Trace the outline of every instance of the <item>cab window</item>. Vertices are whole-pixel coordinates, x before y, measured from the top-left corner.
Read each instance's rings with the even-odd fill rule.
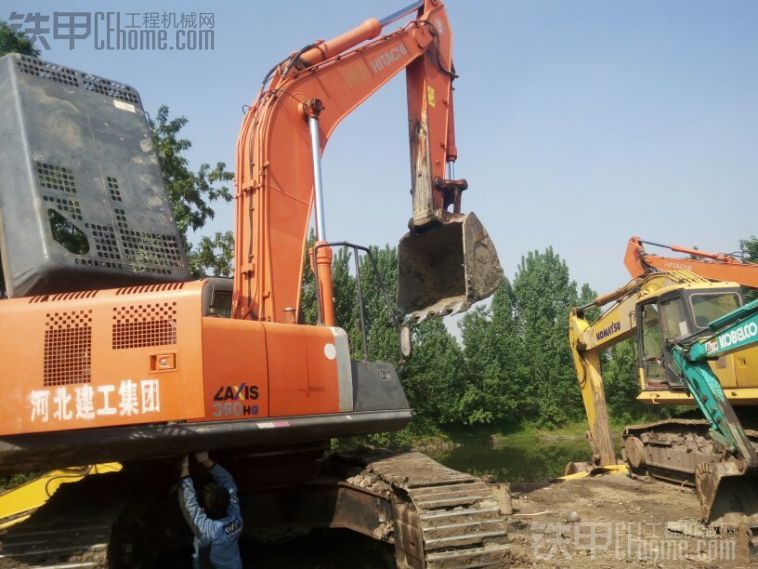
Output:
[[[668,339],[678,338],[688,336],[692,333],[689,322],[685,303],[683,298],[677,297],[662,301],[660,305],[663,335],[663,338]]]
[[[208,311],[208,316],[215,316],[223,318],[227,318],[231,317],[232,305],[232,295],[231,291],[216,290],[213,295],[212,302]]]
[[[703,293],[693,294],[690,297],[695,323],[698,328],[705,328],[712,321],[740,307],[741,303],[740,296],[734,292],[723,292],[719,293],[711,293],[707,294]]]
[[[666,380],[666,376],[665,369],[663,365],[663,341],[658,306],[654,303],[643,305],[641,314],[642,330],[642,343],[641,350],[646,379],[658,382]]]

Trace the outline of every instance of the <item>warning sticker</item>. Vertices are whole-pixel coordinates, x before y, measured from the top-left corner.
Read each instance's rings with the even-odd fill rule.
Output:
[[[431,86],[427,86],[427,100],[430,107],[435,107],[436,103],[436,96],[434,88]]]
[[[136,108],[133,104],[115,99],[113,101],[114,106],[119,109],[128,111],[134,113],[136,112]]]

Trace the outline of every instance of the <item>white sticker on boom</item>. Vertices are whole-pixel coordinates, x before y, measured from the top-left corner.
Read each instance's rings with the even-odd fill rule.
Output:
[[[334,360],[336,358],[337,354],[336,348],[334,344],[330,343],[328,343],[324,345],[324,354],[326,358],[330,360]]]
[[[113,102],[114,106],[119,109],[128,111],[134,113],[136,112],[136,108],[133,104],[114,99]]]

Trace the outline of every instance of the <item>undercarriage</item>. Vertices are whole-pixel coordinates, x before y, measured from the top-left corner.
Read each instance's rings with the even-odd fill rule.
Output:
[[[711,436],[708,422],[700,419],[676,418],[645,424],[627,426],[623,434],[623,458],[634,474],[647,475],[677,484],[695,487],[701,504],[702,517],[711,523],[735,514],[748,516],[752,525],[758,526],[758,477],[721,444]],[[742,422],[745,427],[745,431],[754,447],[758,449],[758,432],[755,418],[744,417]]]
[[[394,546],[397,568],[449,569],[505,566],[509,555],[507,524],[511,498],[507,486],[487,484],[475,477],[449,469],[420,453],[391,453],[383,450],[325,454],[322,443],[295,448],[273,448],[255,453],[219,455],[217,459],[231,470],[238,484],[246,537],[265,539],[304,529],[348,529]],[[185,549],[193,538],[177,507],[175,460],[125,464],[121,472],[87,477],[79,483],[65,485],[29,518],[0,532],[0,568],[108,568],[157,567],[168,554]]]

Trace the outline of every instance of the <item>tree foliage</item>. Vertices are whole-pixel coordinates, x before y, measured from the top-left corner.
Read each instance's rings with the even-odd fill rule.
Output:
[[[749,237],[751,238],[745,239],[740,241],[740,249],[744,252],[746,260],[752,262],[758,263],[758,237],[754,236]]]
[[[180,135],[189,120],[182,116],[171,118],[169,108],[163,104],[158,110],[154,119],[150,120],[153,140],[174,218],[188,254],[193,275],[197,277],[209,274],[226,276],[231,274],[233,258],[233,232],[217,233],[212,237],[202,236],[198,245],[193,249],[188,239],[189,232],[200,230],[216,214],[211,204],[218,200],[231,201],[232,195],[227,183],[234,179],[234,174],[226,170],[226,164],[218,161],[214,167],[204,162],[196,172],[192,171],[185,153],[193,143]]]
[[[209,275],[221,277],[233,277],[234,245],[234,234],[230,231],[224,232],[215,232],[212,237],[202,236],[196,246],[192,247],[189,254],[190,269],[194,276]]]
[[[758,237],[752,235],[751,237],[740,241],[740,247],[743,252],[744,258],[748,262],[758,263]],[[747,289],[744,291],[747,302],[758,299],[758,291],[751,289]]]
[[[524,391],[528,371],[524,361],[524,343],[519,335],[516,308],[516,298],[510,282],[506,280],[494,294],[490,308],[479,307],[465,316],[460,324],[467,370],[458,409],[459,419],[466,424],[489,423],[497,422],[503,424],[518,422],[520,413],[527,408]]]
[[[645,414],[651,414],[649,406],[637,402],[636,398],[639,392],[637,353],[634,339],[630,338],[615,345],[605,354],[602,363],[605,392],[610,415],[615,420],[626,422],[631,419],[635,419]]]
[[[14,31],[5,21],[0,21],[0,57],[10,53],[18,53],[33,57],[38,57],[40,53],[33,45],[33,41],[23,32],[19,31]]]
[[[547,425],[558,425],[580,416],[582,409],[567,339],[568,315],[571,308],[580,302],[576,283],[570,279],[567,265],[550,247],[543,252],[532,251],[522,258],[513,282],[504,282],[494,296],[489,310],[479,309],[464,317],[461,327],[468,370],[467,388],[462,400],[461,419],[468,423],[489,422],[516,424],[526,421]],[[582,289],[582,297],[595,296],[586,284]]]
[[[570,280],[568,266],[549,246],[544,253],[532,252],[523,257],[514,280],[515,305],[518,331],[523,343],[523,359],[528,373],[523,391],[539,422],[548,425],[558,425],[575,415],[575,409],[580,409],[580,401],[568,343],[568,324],[567,317],[572,307],[578,303],[577,284]]]

